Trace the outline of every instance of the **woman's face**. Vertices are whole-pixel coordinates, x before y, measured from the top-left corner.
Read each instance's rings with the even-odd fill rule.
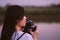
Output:
[[[26,16],[24,16],[22,20],[18,21],[17,25],[21,27],[25,26],[26,24]]]

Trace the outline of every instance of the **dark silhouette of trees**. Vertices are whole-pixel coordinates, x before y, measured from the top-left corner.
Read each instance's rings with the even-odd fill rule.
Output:
[[[57,4],[53,4],[49,7],[56,7],[60,8],[60,4],[55,5]]]

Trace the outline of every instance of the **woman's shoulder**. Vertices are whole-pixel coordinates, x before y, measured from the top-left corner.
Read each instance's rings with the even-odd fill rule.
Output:
[[[32,37],[32,35],[28,33],[25,33],[26,36],[31,37]]]
[[[25,33],[25,37],[29,40],[33,40],[32,34],[31,36],[29,33]]]
[[[20,37],[23,33],[24,35],[21,37],[21,39],[26,40],[33,40],[32,34],[31,36],[29,33],[25,33],[25,35],[24,32],[20,31],[18,33]]]
[[[32,37],[32,35],[28,33],[25,33],[21,31],[16,32],[20,35],[24,34],[24,36]]]

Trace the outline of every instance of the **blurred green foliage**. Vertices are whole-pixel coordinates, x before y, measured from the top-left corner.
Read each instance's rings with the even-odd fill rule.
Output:
[[[34,15],[45,14],[60,14],[60,8],[51,7],[49,8],[25,8],[25,9],[26,14],[30,14],[29,13]]]
[[[59,8],[60,4],[58,7],[53,6],[55,7],[50,6],[52,7],[24,7],[25,13],[25,14],[28,18],[33,20],[37,22],[60,22],[60,6]],[[7,7],[8,6],[4,7],[0,7],[0,22],[1,24],[4,20],[4,17]]]
[[[26,7],[25,10],[25,14],[31,19],[32,19],[37,22],[60,22],[60,7],[46,7],[40,8],[42,7],[31,8],[33,7],[29,8],[31,7]]]
[[[1,25],[4,19],[4,17],[6,10],[6,8],[0,7],[0,23]]]

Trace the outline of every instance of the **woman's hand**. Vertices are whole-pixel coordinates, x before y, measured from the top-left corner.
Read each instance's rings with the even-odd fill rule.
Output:
[[[39,39],[38,38],[38,31],[37,30],[33,32],[31,31],[30,31],[34,39],[35,40]]]

